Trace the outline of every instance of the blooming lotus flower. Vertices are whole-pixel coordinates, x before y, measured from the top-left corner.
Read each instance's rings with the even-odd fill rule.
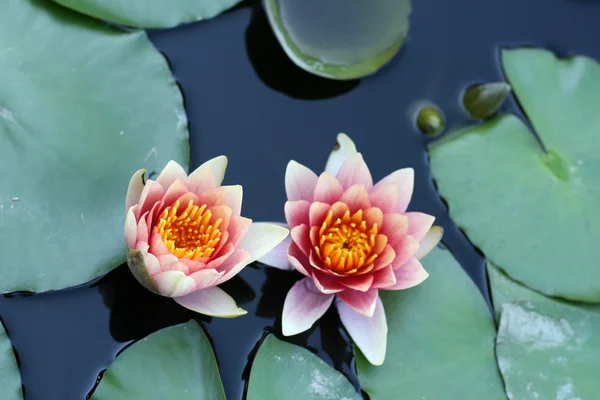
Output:
[[[320,176],[295,161],[290,161],[286,169],[285,183],[288,200],[285,205],[285,216],[291,232],[290,236],[259,261],[281,269],[294,268],[305,276],[290,289],[283,304],[282,333],[287,336],[297,334],[310,328],[335,301],[341,321],[356,344],[373,365],[383,364],[386,351],[387,325],[384,307],[378,295],[379,290],[400,290],[410,288],[423,282],[428,276],[419,260],[441,240],[442,231],[441,227],[432,227],[434,217],[423,213],[406,211],[412,195],[414,173],[411,168],[397,170],[375,184],[362,156],[348,136],[338,134],[338,147],[329,157],[325,170]]]
[[[182,167],[174,161],[170,161],[155,181],[151,180],[144,181],[144,170],[137,171],[131,179],[126,199],[125,239],[128,249],[127,263],[135,278],[146,288],[159,295],[171,297],[184,307],[203,314],[222,317],[233,317],[245,314],[245,310],[239,308],[230,296],[217,286],[235,276],[247,265],[265,254],[288,236],[289,230],[276,225],[264,223],[254,223],[249,219],[241,216],[242,186],[221,186],[227,163],[226,157],[220,156],[206,162],[188,176]]]

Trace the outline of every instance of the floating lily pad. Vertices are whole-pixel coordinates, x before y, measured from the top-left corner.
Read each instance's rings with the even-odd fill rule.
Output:
[[[53,0],[58,3],[84,14],[120,25],[144,28],[167,28],[176,26],[180,24],[209,19],[216,16],[238,4],[242,0]]]
[[[164,400],[168,399],[187,400],[226,400],[213,350],[209,341],[202,329],[194,320],[187,323],[165,328],[135,343],[120,354],[106,371],[90,400]]]
[[[23,398],[22,385],[18,366],[11,343],[1,323],[0,326],[0,398],[3,400],[22,400]]]
[[[189,156],[187,122],[182,96],[163,56],[156,50],[143,32],[125,33],[113,29],[47,1],[27,0],[5,0],[0,15],[0,162],[0,226],[0,291],[44,291],[77,285],[98,277],[125,261],[123,230],[125,194],[132,174],[139,169],[160,170],[171,158],[187,164]]]
[[[375,72],[388,62],[399,51],[409,30],[409,16],[412,9],[410,0],[354,1],[350,3],[344,0],[323,1],[319,0],[265,0],[264,5],[272,28],[286,53],[295,64],[313,74],[334,79],[355,79]]]
[[[499,366],[501,370],[509,399],[546,399],[571,400],[594,399],[598,397],[598,361],[600,357],[600,315],[556,302],[525,302],[503,304],[496,348]]]
[[[388,339],[386,360],[382,366],[376,367],[370,364],[359,351],[355,349],[358,374],[363,389],[369,393],[371,400],[395,400],[400,399],[413,400],[430,399],[493,400],[506,399],[494,354],[495,323],[480,292],[448,251],[437,248],[421,261],[430,275],[421,285],[404,291],[380,291],[388,322]]]
[[[504,67],[512,88],[546,148],[546,153],[523,121],[512,115],[497,117],[486,123],[464,129],[430,146],[431,168],[441,194],[448,202],[451,216],[466,232],[471,241],[485,253],[486,257],[516,280],[547,295],[587,302],[600,302],[600,273],[596,248],[600,238],[600,117],[597,107],[600,100],[600,64],[583,56],[562,61],[543,49],[503,50],[502,57]]]
[[[510,278],[497,267],[488,262],[487,267],[493,303],[497,318],[499,319],[502,306],[505,303],[521,301],[529,301],[551,303],[557,302],[566,303],[562,299],[551,298],[528,288],[519,283],[514,281]],[[600,312],[600,304],[578,303],[567,303],[574,306],[579,307],[588,311],[596,312]]]
[[[312,353],[305,349],[277,339],[273,335],[269,335],[262,343],[255,357],[252,367],[247,395],[248,400],[284,399],[289,400],[358,400],[363,398],[355,390],[348,380],[339,372],[332,368]]]

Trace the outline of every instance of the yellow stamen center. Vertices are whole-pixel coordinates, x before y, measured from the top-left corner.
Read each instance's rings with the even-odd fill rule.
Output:
[[[178,200],[173,205],[166,208],[161,215],[156,227],[164,243],[172,254],[180,258],[187,258],[191,260],[196,260],[202,257],[208,257],[212,255],[221,237],[221,232],[218,228],[222,222],[222,218],[217,219],[213,225],[210,225],[212,214],[210,210],[206,210],[206,205],[199,206],[194,204],[193,200],[190,200],[184,210],[180,210],[180,201]]]
[[[378,255],[372,253],[378,231],[378,227],[376,223],[368,229],[367,223],[363,218],[363,210],[359,210],[351,216],[349,210],[340,218],[333,220],[333,211],[329,212],[319,230],[319,243],[315,247],[315,251],[328,269],[339,274],[351,275],[366,267],[370,266]]]

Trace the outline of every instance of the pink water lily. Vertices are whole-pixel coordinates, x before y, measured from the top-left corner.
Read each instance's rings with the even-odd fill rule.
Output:
[[[156,179],[144,181],[145,170],[138,170],[131,179],[126,199],[125,239],[128,250],[127,263],[132,273],[141,284],[154,293],[172,298],[184,307],[206,315],[222,317],[235,317],[246,313],[229,295],[217,286],[238,274],[245,266],[263,256],[288,236],[289,231],[275,224],[257,223],[240,215],[242,202],[242,186],[221,186],[227,163],[226,157],[220,156],[206,162],[188,176],[182,167],[174,161],[170,161]]]
[[[379,297],[379,290],[400,290],[410,288],[423,282],[429,275],[418,260],[428,253],[441,239],[442,231],[441,227],[433,227],[434,217],[420,212],[406,212],[412,196],[414,171],[410,168],[397,170],[374,185],[368,167],[352,141],[344,134],[338,134],[338,146],[329,157],[325,170],[320,176],[295,161],[289,163],[286,172],[285,183],[288,200],[285,205],[285,216],[291,232],[290,236],[259,261],[281,269],[295,269],[306,276],[292,287],[286,297],[283,309],[282,330],[284,335],[294,335],[309,329],[325,312],[335,300],[340,319],[355,343],[372,364],[381,365],[385,359],[387,336],[387,323],[383,305]]]

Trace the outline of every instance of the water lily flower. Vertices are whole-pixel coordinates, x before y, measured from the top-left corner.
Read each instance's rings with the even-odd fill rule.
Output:
[[[351,139],[344,134],[338,134],[338,145],[329,158],[324,172],[319,177],[308,168],[294,161],[289,162],[284,179],[288,199],[284,211],[291,235],[259,261],[281,269],[295,269],[305,276],[288,291],[283,307],[282,328],[284,336],[294,335],[309,329],[326,311],[334,301],[341,320],[354,342],[373,365],[381,365],[385,358],[387,338],[387,323],[383,305],[379,297],[379,290],[401,290],[414,287],[429,277],[419,260],[441,240],[442,231],[441,227],[433,227],[434,217],[420,212],[407,212],[413,189],[414,171],[410,168],[398,169],[374,185],[369,169]]]
[[[137,280],[148,289],[157,294],[172,298],[182,306],[202,314],[221,317],[235,317],[246,313],[228,294],[217,286],[238,274],[244,267],[267,253],[287,236],[289,231],[281,226],[265,223],[257,223],[240,215],[242,202],[242,186],[221,186],[227,163],[227,157],[219,156],[206,162],[188,176],[182,167],[174,161],[170,161],[156,179],[144,181],[145,170],[138,170],[131,179],[126,199],[125,241],[128,248],[127,264]]]

